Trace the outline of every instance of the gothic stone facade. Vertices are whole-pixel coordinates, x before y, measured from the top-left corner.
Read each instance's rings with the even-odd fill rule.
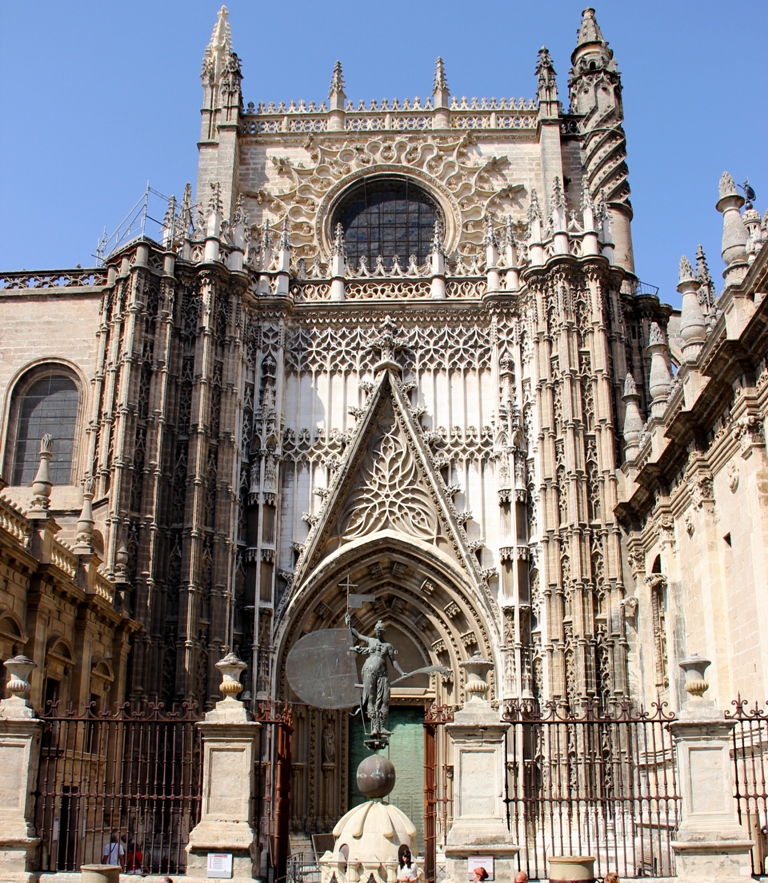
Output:
[[[77,392],[70,473],[52,489],[51,507],[65,530],[73,531],[83,479],[93,478],[95,532],[109,573],[120,572],[132,587],[130,607],[142,628],[132,641],[128,697],[214,701],[219,690],[215,662],[233,646],[250,664],[246,686],[253,698],[293,698],[284,677],[286,654],[305,632],[344,625],[346,579],[376,599],[355,612],[355,627],[368,633],[381,617],[406,669],[442,662],[452,674],[415,679],[394,691],[394,703],[458,705],[463,691],[461,662],[477,650],[494,662],[494,699],[650,701],[660,694],[678,706],[676,661],[693,650],[716,658],[715,691],[722,700],[740,685],[761,696],[766,680],[763,647],[765,605],[759,600],[765,553],[764,354],[764,226],[753,218],[718,305],[704,259],[686,281],[682,317],[639,282],[634,267],[620,75],[591,9],[584,13],[568,79],[570,110],[562,110],[548,51],[538,53],[536,98],[469,101],[451,96],[440,59],[430,99],[353,104],[346,99],[341,66],[335,67],[328,102],[245,105],[226,12],[222,10],[204,59],[202,128],[196,199],[171,200],[161,242],[138,239],[110,256],[102,270],[3,276],[2,315],[3,475],[12,483],[23,447],[25,392],[41,371],[64,376]],[[348,717],[296,707],[294,818],[335,819],[347,800],[347,765],[335,747],[348,744]],[[733,239],[748,220],[728,191],[722,207]],[[30,491],[19,482],[7,491],[23,507]],[[321,797],[321,765],[337,784]]]

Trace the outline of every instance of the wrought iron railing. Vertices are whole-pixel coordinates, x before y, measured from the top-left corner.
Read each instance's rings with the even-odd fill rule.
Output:
[[[735,726],[732,732],[732,755],[734,779],[734,794],[739,822],[755,843],[751,851],[752,873],[758,876],[766,874],[768,859],[768,708],[756,703],[751,707],[740,697],[732,703],[735,711],[726,713],[726,718],[735,720]]]
[[[200,731],[194,726],[199,717],[195,704],[185,704],[180,711],[165,712],[161,703],[133,711],[124,706],[113,713],[97,713],[93,705],[80,709],[62,709],[54,702],[44,715],[41,754],[36,793],[36,828],[41,840],[40,871],[78,871],[82,864],[101,862],[106,848],[108,854],[121,859],[124,867],[135,872],[182,874],[186,868],[188,834],[200,818],[202,783],[202,756]],[[117,835],[117,848],[110,849],[111,836]]]
[[[668,724],[675,718],[660,704],[649,714],[623,703],[605,711],[589,701],[570,709],[553,702],[539,709],[534,703],[520,702],[506,705],[503,718],[511,725],[507,735],[507,822],[520,848],[518,862],[531,879],[547,877],[547,857],[562,855],[595,855],[598,877],[615,870],[621,878],[674,875],[674,858],[671,843],[679,821],[680,801],[676,780],[674,746]]]

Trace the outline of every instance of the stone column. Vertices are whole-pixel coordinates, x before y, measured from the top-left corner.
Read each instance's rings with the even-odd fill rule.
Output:
[[[454,820],[446,840],[445,850],[447,876],[450,881],[467,881],[467,859],[471,856],[493,856],[494,872],[497,883],[512,883],[516,872],[515,858],[519,850],[505,824],[505,734],[508,726],[500,721],[498,711],[494,710],[487,698],[489,686],[485,680],[486,673],[493,668],[493,663],[482,658],[478,650],[473,657],[461,664],[467,672],[466,699],[463,708],[455,714],[453,723],[447,725],[454,747]]]
[[[725,883],[735,883],[751,876],[750,853],[753,843],[737,820],[733,796],[734,788],[729,739],[736,722],[725,719],[724,714],[712,701],[702,698],[709,685],[703,675],[710,661],[694,655],[679,663],[686,676],[685,688],[690,697],[680,714],[679,720],[669,725],[676,744],[678,777],[682,794],[682,821],[672,845],[675,855],[678,883],[698,883],[703,880]]]
[[[30,691],[29,674],[37,664],[21,654],[3,663],[11,675],[5,686],[9,697],[0,701],[0,880],[30,883],[35,878],[31,872],[34,855],[39,844],[34,825],[35,800],[33,795],[37,780],[42,724],[25,698]]]
[[[198,724],[203,734],[204,766],[201,820],[191,832],[187,849],[188,855],[187,878],[207,878],[208,853],[231,853],[233,858],[232,880],[250,881],[258,869],[252,813],[252,799],[257,735],[260,724],[250,720],[244,704],[236,698],[242,689],[239,678],[246,665],[231,653],[215,664],[224,677],[220,689],[225,697],[205,717],[205,721]]]

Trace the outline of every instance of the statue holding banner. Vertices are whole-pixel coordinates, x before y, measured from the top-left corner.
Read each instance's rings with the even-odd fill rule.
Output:
[[[371,723],[371,736],[375,737],[391,735],[384,725],[388,716],[390,696],[390,684],[387,666],[388,659],[401,677],[407,676],[397,661],[395,648],[384,640],[385,628],[383,621],[379,620],[374,627],[374,636],[364,636],[351,626],[347,616],[347,623],[353,636],[358,640],[364,642],[364,646],[356,645],[351,648],[358,654],[368,656],[362,667],[362,697],[360,707]]]

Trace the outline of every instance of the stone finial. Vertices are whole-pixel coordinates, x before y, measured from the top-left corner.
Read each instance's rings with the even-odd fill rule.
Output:
[[[716,289],[709,270],[705,254],[702,246],[700,243],[697,247],[696,260],[696,276],[700,284],[699,293],[699,300],[703,310],[706,312],[714,308],[717,298]]]
[[[76,542],[73,551],[78,555],[91,555],[93,551],[92,546],[92,538],[94,522],[92,507],[92,501],[94,496],[95,482],[93,477],[89,476],[85,480],[83,486],[83,502],[76,528]]]
[[[446,96],[449,94],[449,88],[445,72],[444,63],[442,57],[437,57],[435,71],[433,82],[433,94],[445,92]]]
[[[53,450],[53,436],[47,433],[40,440],[40,460],[38,469],[32,484],[32,498],[29,516],[33,518],[47,518],[52,485],[50,474],[50,462]]]
[[[344,90],[345,86],[342,65],[339,59],[335,63],[329,90],[328,97],[330,98],[337,96],[346,97]]]
[[[116,582],[127,582],[128,578],[128,574],[129,552],[126,544],[123,541],[116,552],[114,573]]]
[[[291,244],[289,226],[288,218],[286,214],[283,225],[280,237],[278,248],[281,250],[291,250]]]
[[[586,44],[593,43],[605,43],[605,41],[595,17],[595,12],[594,8],[586,8],[582,14],[582,19],[580,27],[577,33],[577,48]]]
[[[691,282],[697,282],[691,263],[685,255],[683,255],[680,260],[679,267],[679,285]]]
[[[37,668],[37,663],[22,654],[6,660],[3,664],[10,676],[5,685],[5,689],[8,696],[0,702],[0,718],[5,720],[34,719],[36,715],[26,698],[31,688],[29,680],[31,671]]]
[[[682,256],[680,261],[678,291],[682,296],[682,306],[680,324],[680,335],[683,341],[683,355],[686,362],[694,362],[706,340],[706,325],[698,296],[700,284],[687,257]]]
[[[542,215],[537,193],[535,189],[532,189],[530,195],[528,210],[528,218],[529,224],[535,220],[541,220]]]
[[[505,215],[505,221],[503,241],[503,255],[504,263],[507,269],[506,278],[506,290],[511,291],[519,291],[519,285],[518,258],[517,245],[514,227],[514,222],[511,214]]]
[[[483,245],[487,247],[491,247],[498,248],[498,239],[494,228],[493,217],[489,212],[485,217],[484,222],[484,228]]]
[[[431,247],[431,254],[437,254],[444,255],[444,238],[442,221],[438,218],[436,218],[434,225],[433,235]]]
[[[649,391],[654,405],[652,409],[652,416],[658,416],[661,403],[666,401],[673,378],[671,374],[668,362],[668,347],[662,331],[658,323],[654,322],[651,326],[649,336],[648,350],[651,355],[651,365],[649,379]]]
[[[331,257],[341,257],[346,259],[346,250],[343,226],[340,222],[336,224],[333,242],[331,248]]]
[[[174,248],[177,232],[177,203],[175,195],[171,195],[163,222],[162,239],[162,244],[165,249],[170,250]]]
[[[660,345],[665,346],[666,344],[662,330],[657,322],[653,322],[650,329],[649,336],[649,346],[655,346]]]
[[[733,178],[728,171],[724,171],[719,182],[719,197],[722,198],[730,196],[739,196],[737,187]]]
[[[235,653],[231,652],[214,665],[220,672],[222,676],[222,681],[219,688],[224,697],[225,701],[237,700],[237,697],[243,689],[243,685],[240,682],[240,677],[242,673],[247,667],[246,663],[239,659]]]
[[[556,74],[549,51],[546,47],[542,47],[539,51],[535,71],[538,78],[538,84],[537,97],[540,104],[543,102],[557,102],[557,91]]]
[[[632,374],[628,373],[625,378],[623,398],[625,405],[625,412],[623,430],[623,436],[625,444],[625,454],[628,460],[634,460],[638,452],[643,426],[643,421],[639,409],[639,403],[640,397]]]

